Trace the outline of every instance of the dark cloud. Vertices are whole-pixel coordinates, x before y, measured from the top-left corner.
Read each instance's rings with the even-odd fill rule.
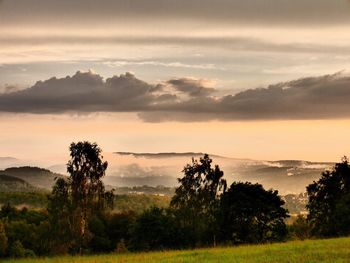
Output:
[[[51,113],[73,111],[85,112],[104,111],[128,111],[143,110],[150,102],[155,100],[150,91],[152,86],[143,81],[135,78],[132,74],[128,73],[110,78],[105,81],[97,74],[90,72],[78,72],[73,76],[59,79],[54,78],[44,81],[39,81],[32,87],[25,90],[2,95],[0,97],[0,110],[7,112]]]
[[[176,79],[172,79],[167,81],[163,84],[163,88],[170,87],[176,90],[177,91],[187,94],[192,97],[207,96],[216,91],[214,88],[211,88],[205,87],[205,81],[196,79],[186,78],[180,78]]]
[[[272,120],[295,119],[321,119],[344,118],[350,117],[350,76],[340,73],[318,77],[310,77],[271,85],[265,88],[251,89],[233,95],[213,96],[215,89],[204,86],[207,81],[190,78],[184,78],[172,79],[153,85],[138,79],[134,75],[127,73],[104,80],[100,75],[90,72],[78,72],[74,75],[59,79],[54,78],[44,81],[40,81],[30,88],[24,90],[0,94],[0,112],[25,112],[42,114],[47,113],[80,112],[84,113],[97,112],[136,112],[142,120],[151,122],[172,121],[240,120]]]
[[[174,120],[181,121],[190,121],[197,120],[201,121],[214,119],[219,120],[264,120],[321,119],[344,118],[350,117],[350,107],[348,102],[350,98],[350,77],[340,73],[318,77],[303,78],[298,80],[271,85],[267,88],[251,89],[241,92],[235,95],[229,95],[218,98],[213,98],[207,97],[204,99],[198,98],[182,103],[181,107],[174,107],[170,110],[151,112],[140,112],[140,117],[146,121],[155,122]]]

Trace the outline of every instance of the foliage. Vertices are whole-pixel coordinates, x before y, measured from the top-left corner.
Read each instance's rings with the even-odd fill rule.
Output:
[[[69,178],[58,177],[51,193],[46,200],[46,209],[15,208],[12,203],[17,196],[35,200],[45,199],[45,193],[11,193],[0,193],[10,198],[0,210],[0,221],[4,224],[0,231],[0,249],[5,256],[25,256],[36,255],[41,256],[83,253],[97,253],[116,252],[120,254],[130,251],[181,249],[198,246],[209,246],[245,243],[260,243],[280,241],[285,239],[287,232],[285,221],[287,214],[284,204],[277,191],[267,190],[258,184],[235,182],[227,190],[224,174],[217,165],[213,166],[212,161],[207,154],[185,166],[182,177],[172,199],[166,196],[136,194],[115,196],[105,190],[102,180],[108,164],[103,161],[100,148],[95,144],[82,142],[71,145],[71,158],[68,164]],[[346,194],[340,196],[334,207],[334,215],[339,219],[336,226],[349,224],[349,212],[350,196]],[[292,236],[300,239],[309,238],[309,223],[303,218],[298,218],[289,229]],[[285,198],[295,200],[294,195]],[[113,200],[114,209],[110,206]],[[304,200],[304,194],[299,199]]]
[[[288,216],[287,211],[282,207],[284,203],[278,195],[278,191],[266,190],[259,184],[243,183],[239,182],[231,185],[227,192],[224,193],[221,199],[219,212],[220,230],[220,236],[223,241],[228,241],[234,243],[256,243],[283,240],[287,234],[284,219]]]
[[[125,244],[124,239],[121,239],[118,243],[116,248],[116,252],[119,253],[124,253],[128,252],[128,250]]]
[[[125,212],[130,211],[134,211],[137,213],[141,213],[145,210],[149,209],[155,206],[155,207],[166,208],[169,206],[170,202],[170,197],[166,196],[139,194],[130,194],[128,195],[115,195],[114,202],[114,207],[113,211],[117,213]]]
[[[145,210],[155,206],[163,208],[167,208],[169,206],[171,197],[167,196],[163,196],[154,194],[119,194],[114,196],[113,205],[113,211],[116,213],[120,213],[130,211],[134,211],[137,213],[141,213]],[[47,192],[0,192],[0,204],[9,204],[12,206],[22,207],[26,207],[30,209],[43,209],[47,207],[49,202],[48,196],[51,193]],[[56,182],[59,180],[57,178]]]
[[[17,240],[18,241],[13,242],[12,246],[10,248],[9,253],[11,257],[24,257],[26,253],[26,251],[21,242]]]
[[[110,238],[112,246],[114,249],[117,245],[119,243],[123,240],[127,248],[131,244],[129,244],[132,237],[132,232],[135,222],[137,215],[135,212],[131,211],[125,211],[123,212],[110,214],[107,220],[106,219],[107,223],[106,227],[107,227],[109,231],[108,232],[109,240]]]
[[[71,158],[67,165],[67,170],[70,175],[69,179],[59,178],[53,188],[48,209],[50,215],[52,230],[56,235],[56,241],[61,242],[64,250],[71,249],[72,252],[77,252],[81,253],[91,239],[88,224],[90,217],[97,213],[102,213],[107,206],[112,207],[113,197],[113,192],[107,192],[101,179],[105,174],[108,163],[103,161],[100,148],[95,143],[83,142],[79,142],[70,144],[70,154]]]
[[[307,189],[309,200],[307,207],[309,211],[308,219],[312,227],[313,234],[327,237],[331,236],[350,235],[350,211],[349,207],[350,201],[350,166],[347,158],[345,156],[341,163],[337,163],[332,171],[325,171],[317,182],[314,182],[307,187]]]
[[[58,178],[55,185],[53,187],[52,192],[50,196],[48,196],[49,203],[47,208],[49,216],[49,225],[52,236],[50,248],[52,254],[64,254],[69,251],[70,247],[74,245],[75,223],[73,211],[73,207],[71,201],[69,190],[69,182],[62,178]]]
[[[48,192],[0,192],[0,204],[9,204],[13,206],[25,206],[31,208],[44,208],[46,207],[48,202],[47,198]]]
[[[34,257],[35,255],[35,254],[32,250],[28,249],[25,249],[20,241],[16,240],[16,241],[12,243],[11,247],[9,249],[9,256],[12,257],[16,258],[27,257]]]
[[[8,244],[8,238],[7,238],[4,225],[2,221],[0,221],[0,257],[4,257],[6,255]]]
[[[222,178],[224,174],[216,164],[212,169],[212,161],[206,153],[199,161],[192,159],[192,163],[185,166],[183,171],[184,175],[182,178],[178,179],[180,186],[175,190],[175,194],[171,201],[171,206],[175,211],[177,217],[180,221],[182,227],[186,229],[188,233],[190,233],[192,245],[202,244],[215,242],[215,234],[216,222],[214,215],[220,196],[226,189],[226,180]],[[210,233],[212,238],[207,238]]]
[[[155,207],[147,210],[143,213],[137,218],[132,232],[131,247],[137,250],[159,250],[163,249],[176,248],[180,246],[179,237],[177,230],[177,224],[174,217],[167,210]]]

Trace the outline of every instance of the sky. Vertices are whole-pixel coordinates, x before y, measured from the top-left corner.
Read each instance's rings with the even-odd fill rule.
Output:
[[[127,151],[144,152],[182,152],[186,151],[205,152],[233,157],[271,160],[288,159],[299,159],[319,161],[335,161],[350,153],[350,109],[349,105],[350,93],[350,0],[247,0],[243,1],[233,0],[150,0],[146,1],[128,0],[74,0],[1,0],[0,8],[0,155],[28,159],[43,159],[54,162],[68,157],[68,146],[72,141],[83,140],[96,141],[105,152]]]

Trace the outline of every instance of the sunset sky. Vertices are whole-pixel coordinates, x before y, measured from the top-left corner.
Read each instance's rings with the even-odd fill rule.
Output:
[[[24,159],[43,159],[53,163],[68,157],[68,146],[72,141],[83,140],[95,141],[107,152],[123,151],[146,152],[206,152],[234,157],[271,160],[286,159],[299,159],[321,161],[335,161],[344,155],[350,155],[350,0],[216,0],[143,0],[0,0],[0,156],[11,156]]]

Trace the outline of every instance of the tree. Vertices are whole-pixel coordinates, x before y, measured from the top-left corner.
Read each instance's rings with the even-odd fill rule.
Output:
[[[73,226],[74,219],[69,180],[62,178],[58,178],[52,190],[51,194],[48,198],[49,200],[47,209],[49,216],[49,225],[51,234],[49,238],[49,247],[52,254],[66,254],[71,246],[73,246],[74,234],[74,229],[77,228]]]
[[[132,229],[137,216],[135,212],[131,211],[123,211],[125,212],[118,213],[114,213],[109,216],[107,222],[108,222],[107,226],[109,239],[110,239],[114,248],[116,248],[118,244],[119,243],[123,240],[126,247],[129,247],[129,245],[132,233]]]
[[[177,230],[175,221],[171,214],[167,210],[160,208],[154,207],[145,211],[137,218],[132,231],[132,235],[131,244],[133,249],[138,250],[159,250],[164,249],[175,248],[179,246],[179,236]]]
[[[71,237],[78,237],[72,243],[71,249],[77,249],[77,252],[82,253],[82,248],[86,245],[90,238],[90,234],[88,228],[88,221],[91,215],[103,212],[107,207],[111,207],[114,196],[112,191],[105,191],[104,185],[101,179],[105,174],[108,163],[103,161],[102,151],[96,143],[84,142],[72,143],[70,146],[70,159],[67,165],[67,170],[69,174],[69,179],[58,179],[53,189],[50,200],[49,209],[53,218],[53,222],[56,228],[61,228],[61,222],[64,226],[68,227]]]
[[[287,232],[284,220],[287,216],[287,210],[283,209],[284,202],[278,195],[278,191],[269,190],[267,191],[259,184],[244,183],[240,182],[235,182],[230,187],[221,197],[220,206],[218,217],[220,222],[220,237],[222,241],[237,243],[256,243],[283,240]]]
[[[226,188],[226,180],[222,178],[224,174],[216,164],[212,169],[212,161],[206,153],[199,161],[192,159],[192,164],[187,164],[183,170],[184,176],[178,180],[181,185],[175,190],[175,194],[171,201],[171,207],[175,210],[177,217],[181,222],[181,226],[186,232],[190,233],[189,236],[192,240],[188,241],[194,245],[201,243],[215,243],[215,234],[216,228],[215,211],[217,208],[219,198]]]
[[[312,234],[325,237],[346,235],[350,234],[350,211],[349,207],[350,203],[350,167],[348,159],[345,156],[340,163],[336,163],[332,171],[327,171],[323,172],[321,178],[316,182],[314,182],[307,187],[307,191],[309,198],[307,208],[309,211],[308,219],[312,228]]]
[[[8,244],[8,238],[7,238],[4,225],[2,221],[0,221],[0,257],[2,257],[6,255]]]

